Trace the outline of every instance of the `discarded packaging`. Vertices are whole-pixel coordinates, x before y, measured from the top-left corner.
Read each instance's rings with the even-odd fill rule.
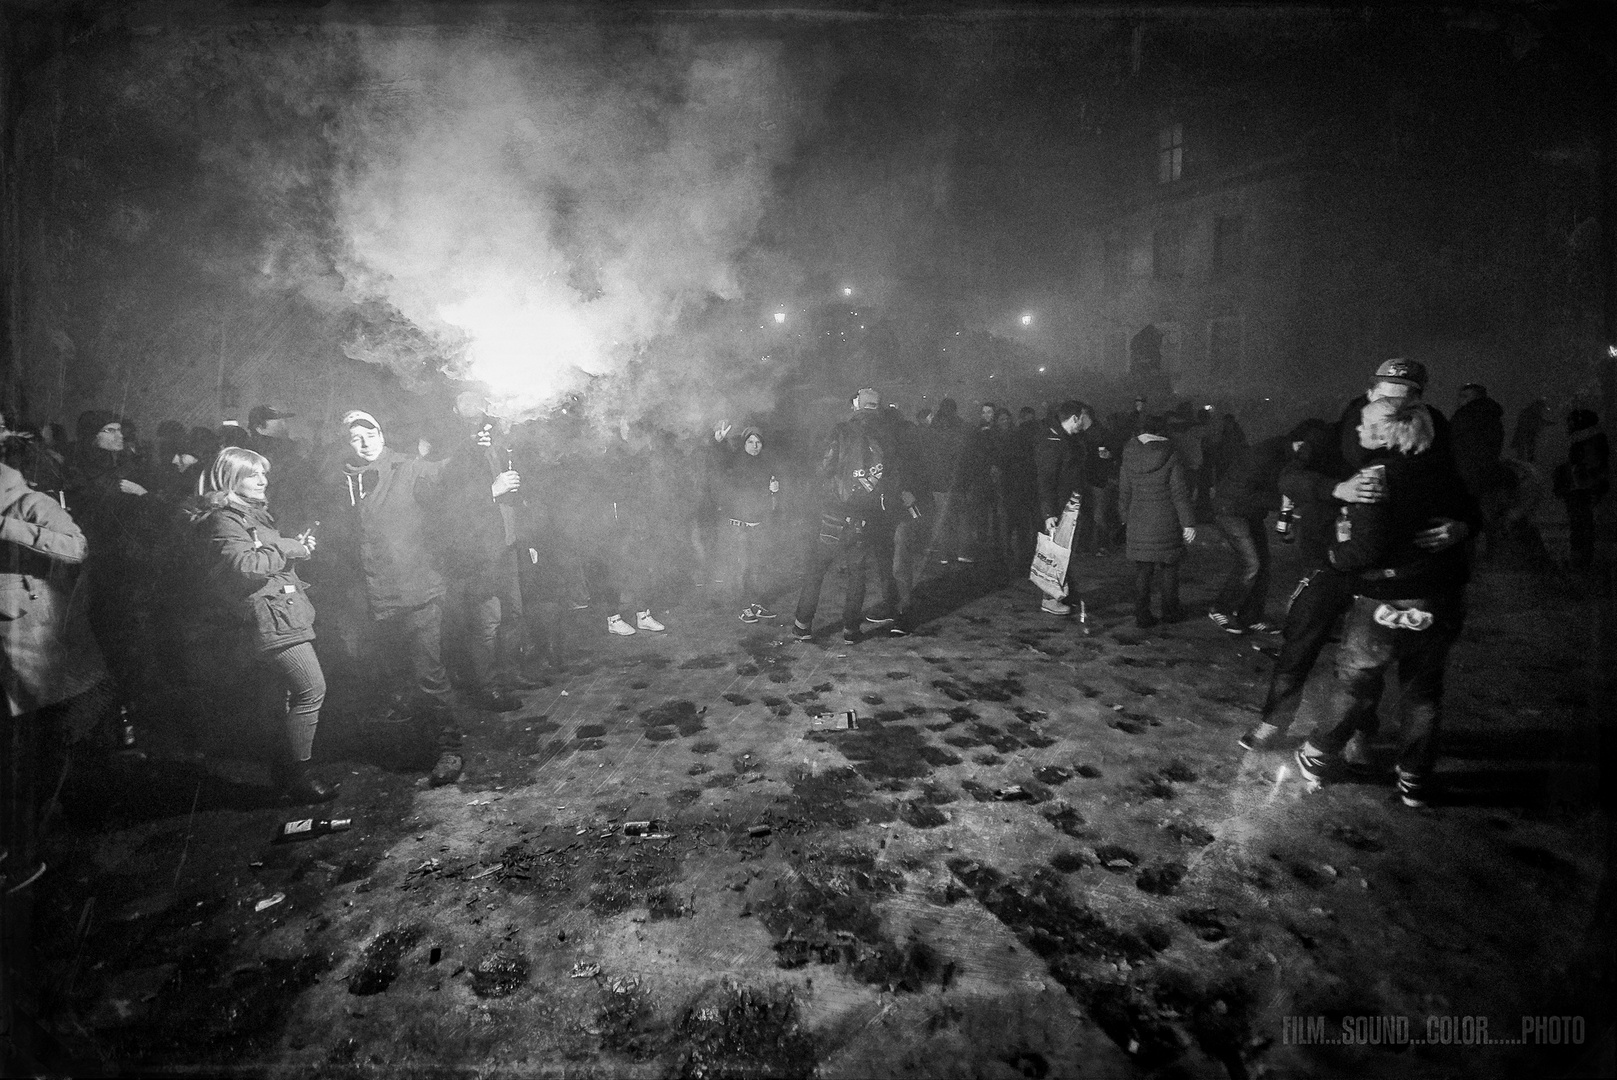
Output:
[[[581,961],[574,964],[568,976],[572,978],[590,978],[600,974],[601,969],[599,964],[593,963],[586,964]]]
[[[286,822],[277,829],[273,842],[284,843],[351,829],[353,819],[339,818],[337,819],[300,819]]]
[[[271,896],[258,901],[255,905],[254,912],[260,912],[279,904],[285,900],[285,893],[277,892]]]
[[[491,875],[503,869],[503,863],[497,863],[482,870],[468,878],[469,881],[475,881]]]
[[[813,717],[812,724],[816,730],[857,730],[858,726],[856,712],[850,710]]]
[[[650,819],[648,820],[625,821],[622,827],[623,834],[629,836],[643,836],[662,831],[662,822],[658,819]]]
[[[1003,801],[1031,800],[1031,796],[1019,785],[1010,785],[999,789],[996,793],[996,797]]]
[[[750,837],[763,837],[772,834],[772,826],[765,824],[759,824],[749,828],[748,832]]]

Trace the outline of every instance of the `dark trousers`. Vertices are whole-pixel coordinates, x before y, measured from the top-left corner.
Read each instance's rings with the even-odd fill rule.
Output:
[[[1270,556],[1263,517],[1245,517],[1220,514],[1215,522],[1238,559],[1213,603],[1213,610],[1227,614],[1242,627],[1262,620],[1267,597]]]
[[[1400,687],[1399,705],[1401,724],[1397,762],[1398,772],[1420,780],[1431,773],[1435,761],[1447,655],[1463,627],[1464,611],[1461,593],[1420,604],[1435,615],[1433,626],[1421,631],[1389,628],[1375,621],[1374,613],[1383,601],[1356,596],[1349,610],[1327,713],[1308,741],[1325,754],[1339,753],[1356,730],[1373,737],[1377,727],[1377,708],[1388,669],[1395,667]]]
[[[795,612],[797,626],[811,627],[817,607],[824,576],[840,557],[846,560],[847,582],[843,608],[843,627],[856,632],[861,624],[866,584],[866,571],[872,555],[872,547],[865,529],[849,524],[842,528],[840,537],[832,537],[823,526],[806,551],[800,592]]]
[[[896,617],[903,608],[903,596],[895,573],[897,521],[890,516],[869,521],[865,531],[870,550],[870,560],[875,570],[878,587],[881,595],[880,606],[882,614],[889,617]]]
[[[474,684],[481,689],[491,688],[498,677],[515,675],[526,641],[526,629],[516,547],[507,547],[484,566],[450,586],[464,619],[467,632],[466,651]]]
[[[733,602],[745,607],[755,605],[767,607],[763,559],[770,537],[771,527],[763,522],[750,523],[731,519],[721,519],[720,525],[725,555],[725,574]]]
[[[1564,497],[1569,523],[1569,538],[1571,554],[1571,561],[1574,566],[1586,567],[1592,564],[1595,538],[1595,501],[1585,493],[1577,492]]]
[[[377,622],[386,646],[402,651],[411,684],[410,696],[418,700],[447,704],[451,686],[441,656],[442,601],[436,599],[420,606],[389,614]]]
[[[1135,613],[1137,619],[1148,621],[1151,617],[1150,603],[1153,580],[1160,569],[1160,587],[1162,618],[1169,620],[1177,619],[1181,613],[1179,599],[1179,584],[1180,570],[1179,563],[1157,563],[1146,561],[1135,561]]]
[[[1294,721],[1310,674],[1338,619],[1353,601],[1352,581],[1349,577],[1327,568],[1312,570],[1301,580],[1291,596],[1283,629],[1283,642],[1272,672],[1267,695],[1262,710],[1262,720],[1284,730]]]

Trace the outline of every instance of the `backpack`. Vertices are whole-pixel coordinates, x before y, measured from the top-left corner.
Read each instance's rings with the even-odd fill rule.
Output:
[[[846,509],[863,509],[873,512],[881,508],[885,467],[883,446],[873,438],[862,423],[846,422],[838,425],[832,447],[828,451],[828,457],[834,455],[831,472],[835,488],[835,499]]]

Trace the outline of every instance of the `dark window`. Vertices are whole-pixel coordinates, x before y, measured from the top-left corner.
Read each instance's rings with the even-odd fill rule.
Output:
[[[1244,216],[1220,216],[1215,219],[1213,254],[1213,273],[1216,278],[1238,274],[1244,269]]]
[[[1164,226],[1155,230],[1153,238],[1153,276],[1158,280],[1177,280],[1183,276],[1183,233],[1177,226]]]
[[[1127,245],[1118,239],[1105,242],[1104,259],[1104,287],[1106,295],[1116,297],[1125,290],[1128,277],[1128,263],[1129,255]]]
[[[1237,318],[1215,319],[1209,325],[1209,369],[1213,372],[1232,372],[1238,369],[1240,364],[1241,334],[1240,322]]]
[[[1166,126],[1159,130],[1158,139],[1158,179],[1161,184],[1181,179],[1183,159],[1183,132],[1181,123]]]

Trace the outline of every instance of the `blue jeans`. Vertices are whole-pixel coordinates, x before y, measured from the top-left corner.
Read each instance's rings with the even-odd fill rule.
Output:
[[[1215,522],[1238,559],[1213,604],[1213,610],[1228,615],[1239,625],[1248,626],[1263,619],[1267,596],[1270,557],[1263,517],[1244,517],[1232,515],[1218,515]]]
[[[1377,728],[1377,708],[1388,669],[1395,666],[1400,688],[1400,731],[1397,764],[1398,771],[1419,779],[1430,775],[1435,762],[1444,675],[1448,653],[1459,636],[1464,620],[1463,593],[1457,592],[1421,603],[1435,618],[1432,626],[1422,631],[1388,628],[1376,622],[1373,614],[1383,601],[1357,596],[1348,611],[1343,641],[1337,655],[1335,679],[1326,714],[1308,741],[1326,754],[1338,754],[1356,730],[1372,736]]]

